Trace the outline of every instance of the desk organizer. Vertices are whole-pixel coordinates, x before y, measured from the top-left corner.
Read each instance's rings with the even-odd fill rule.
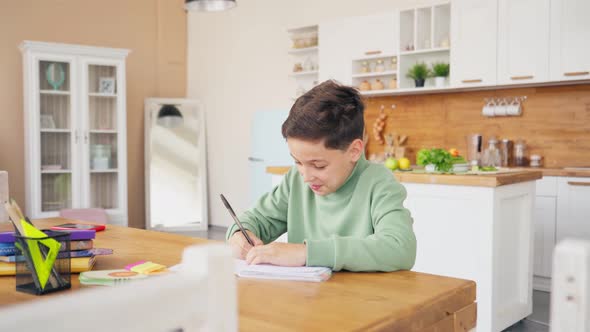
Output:
[[[17,249],[16,256],[16,290],[36,295],[42,295],[48,293],[71,288],[71,278],[70,235],[69,233],[44,230],[46,237],[30,237],[15,235],[15,245]]]

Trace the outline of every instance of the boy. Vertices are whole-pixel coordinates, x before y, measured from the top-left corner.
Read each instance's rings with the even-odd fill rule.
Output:
[[[229,228],[226,237],[239,258],[246,259],[249,264],[268,264],[288,266],[326,266],[334,270],[365,271],[391,271],[413,268],[416,252],[416,241],[412,226],[413,221],[408,210],[402,206],[406,196],[405,188],[395,180],[390,171],[381,165],[371,164],[365,159],[363,142],[364,122],[363,116],[364,106],[358,92],[353,88],[340,85],[332,81],[325,81],[297,99],[281,129],[296,165],[286,175],[281,184],[260,198],[255,206],[239,218],[255,245],[251,246],[235,225]],[[288,230],[288,243],[271,242]]]

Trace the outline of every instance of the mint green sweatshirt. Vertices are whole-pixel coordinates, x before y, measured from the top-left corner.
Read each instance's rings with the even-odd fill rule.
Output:
[[[306,243],[307,257],[307,266],[325,266],[337,271],[341,270],[358,271],[393,271],[403,269],[411,269],[414,264],[416,255],[416,240],[412,226],[413,221],[408,210],[403,205],[406,195],[406,190],[392,175],[391,171],[381,165],[369,163],[363,156],[357,162],[351,174],[342,186],[335,192],[325,196],[316,195],[303,180],[296,168],[292,167],[279,185],[259,199],[254,207],[239,217],[245,228],[258,236],[265,244],[273,241],[288,230],[288,243]],[[227,238],[240,229],[234,225],[228,229]]]

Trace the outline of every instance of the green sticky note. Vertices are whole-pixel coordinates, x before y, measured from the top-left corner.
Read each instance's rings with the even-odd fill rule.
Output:
[[[42,240],[26,240],[35,271],[32,273],[36,273],[42,289],[44,289],[51,273],[52,268],[61,247],[61,243],[51,238],[47,238]],[[26,237],[35,238],[43,238],[48,236],[24,220],[20,220],[21,224]],[[44,259],[39,247],[39,242],[49,248],[46,256]]]

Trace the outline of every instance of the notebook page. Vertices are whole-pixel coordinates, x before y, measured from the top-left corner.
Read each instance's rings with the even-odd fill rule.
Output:
[[[241,277],[267,279],[289,280],[308,281],[325,281],[331,277],[331,269],[326,267],[288,267],[263,264],[259,265],[249,265],[243,260],[235,259],[235,273]]]

